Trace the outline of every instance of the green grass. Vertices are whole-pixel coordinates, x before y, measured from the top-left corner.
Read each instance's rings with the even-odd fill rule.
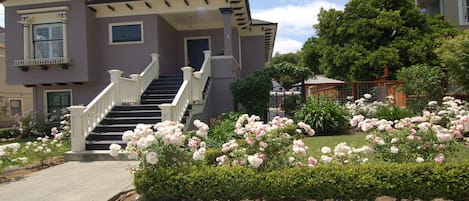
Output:
[[[355,133],[353,134],[340,135],[326,136],[316,136],[305,138],[304,137],[303,141],[309,148],[309,153],[314,156],[319,156],[323,155],[321,151],[321,147],[327,146],[331,148],[332,150],[338,144],[342,142],[346,142],[348,144],[347,145],[358,148],[363,146],[367,144],[367,142],[365,138],[366,134],[362,133]]]
[[[365,138],[367,134],[363,133],[352,133],[354,134],[349,134],[329,136],[315,136],[302,139],[305,145],[309,147],[309,155],[311,155],[318,158],[322,155],[321,148],[325,146],[329,147],[333,150],[336,145],[342,142],[346,142],[350,146],[357,148],[361,147],[368,144]],[[458,162],[469,161],[469,145],[464,145],[461,143],[457,145],[458,151],[452,155],[447,157],[447,162]],[[373,157],[370,157],[370,162],[383,162]]]

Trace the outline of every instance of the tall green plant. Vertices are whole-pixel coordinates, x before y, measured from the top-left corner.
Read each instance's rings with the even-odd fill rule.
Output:
[[[416,113],[420,112],[426,107],[427,103],[433,100],[440,100],[443,93],[443,89],[441,83],[443,76],[439,68],[426,65],[422,64],[418,64],[410,67],[405,67],[399,70],[397,74],[398,81],[401,81],[401,89],[409,96],[408,100],[410,108]]]
[[[248,114],[253,114],[264,117],[267,110],[270,96],[270,92],[272,88],[272,84],[270,74],[263,70],[258,70],[248,77],[244,79],[233,82],[231,86],[231,90],[233,94],[235,103],[241,103],[244,108]]]
[[[449,81],[459,86],[457,92],[469,92],[469,35],[469,31],[467,30],[461,34],[453,38],[450,38],[443,40],[442,46],[435,51],[439,58],[444,69],[448,71]]]
[[[347,110],[336,102],[325,99],[326,98],[317,99],[313,97],[308,97],[307,102],[295,115],[295,119],[298,121],[302,121],[308,124],[319,134],[332,134],[335,132],[343,130],[346,126],[348,122],[348,115]]]

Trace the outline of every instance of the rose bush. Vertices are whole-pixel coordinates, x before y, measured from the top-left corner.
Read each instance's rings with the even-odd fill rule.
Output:
[[[433,161],[437,163],[443,163],[448,155],[455,151],[455,147],[457,140],[463,137],[465,123],[469,118],[468,107],[465,102],[451,97],[444,97],[440,107],[436,101],[429,102],[427,109],[423,111],[422,116],[418,116],[392,121],[374,118],[366,118],[361,115],[356,115],[351,119],[350,124],[364,132],[371,132],[366,138],[376,152],[376,156],[386,161],[399,162],[416,162]]]

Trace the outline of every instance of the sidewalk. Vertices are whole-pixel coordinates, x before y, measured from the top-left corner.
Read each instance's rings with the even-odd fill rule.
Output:
[[[107,161],[85,162],[73,162],[67,162],[63,164],[45,169],[26,176],[24,179],[13,182],[0,184],[0,200],[3,201],[106,201],[122,191],[132,188],[133,177],[128,167],[137,165],[137,161]]]

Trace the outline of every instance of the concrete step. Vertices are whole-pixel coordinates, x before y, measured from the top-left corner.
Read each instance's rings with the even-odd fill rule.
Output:
[[[136,159],[129,159],[126,153],[125,152],[119,153],[120,154],[116,157],[112,157],[109,153],[111,152],[108,150],[86,150],[88,151],[77,152],[73,152],[69,151],[64,154],[65,161],[80,161],[84,162],[99,161],[133,161]]]

